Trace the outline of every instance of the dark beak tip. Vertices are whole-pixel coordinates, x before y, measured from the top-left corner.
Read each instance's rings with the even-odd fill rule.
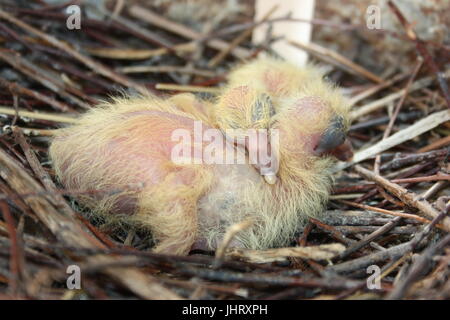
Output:
[[[353,152],[353,148],[351,143],[349,139],[347,137],[344,142],[339,146],[333,150],[332,154],[338,159],[342,161],[351,161],[353,158],[354,153]]]
[[[349,162],[352,161],[354,155],[353,152],[346,152],[348,153],[343,153],[336,156],[337,159],[341,161]]]
[[[350,161],[353,159],[353,155],[354,155],[352,146],[349,140],[347,138],[343,143],[334,148],[330,150],[322,150],[319,148],[315,149],[315,154],[319,156],[328,155],[334,156],[336,158],[341,161]]]

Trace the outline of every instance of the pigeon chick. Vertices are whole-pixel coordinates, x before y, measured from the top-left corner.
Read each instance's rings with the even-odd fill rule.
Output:
[[[319,214],[326,203],[332,180],[330,170],[334,160],[325,152],[342,143],[347,124],[347,108],[344,100],[335,88],[328,84],[312,69],[313,74],[276,60],[266,60],[259,71],[256,62],[245,65],[232,73],[229,84],[214,107],[190,95],[178,95],[168,99],[162,99],[152,96],[114,98],[111,102],[103,102],[82,116],[76,125],[59,130],[48,150],[57,176],[63,187],[72,190],[104,190],[105,192],[82,193],[76,197],[78,202],[93,212],[112,220],[120,217],[150,231],[156,242],[155,252],[185,255],[193,248],[216,249],[229,225],[251,218],[253,225],[235,236],[232,246],[259,249],[288,245],[295,233],[308,217]],[[252,151],[267,154],[270,161],[251,163]],[[252,133],[255,128],[267,133],[266,139],[252,140]],[[230,129],[238,129],[237,144]],[[240,80],[239,75],[249,74],[248,78]],[[129,186],[142,185],[137,189]]]

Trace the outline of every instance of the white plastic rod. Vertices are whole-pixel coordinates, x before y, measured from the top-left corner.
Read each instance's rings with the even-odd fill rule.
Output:
[[[297,65],[302,66],[307,62],[307,53],[302,50],[295,47],[288,43],[287,40],[297,41],[303,43],[309,43],[311,38],[312,25],[310,23],[294,22],[274,22],[272,27],[273,37],[279,37],[281,36],[285,38],[272,44],[272,49],[279,55],[285,59]],[[255,21],[260,21],[264,16],[268,12],[276,5],[278,9],[270,16],[269,20],[276,18],[286,17],[290,13],[292,18],[304,19],[309,20],[313,19],[315,0],[256,0],[255,5]],[[254,44],[261,44],[265,40],[268,29],[268,24],[264,24],[254,29],[252,40]]]

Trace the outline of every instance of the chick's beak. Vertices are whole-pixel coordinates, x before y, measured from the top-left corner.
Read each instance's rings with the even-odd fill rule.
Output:
[[[331,121],[329,126],[326,130],[322,135],[318,143],[314,149],[314,153],[316,156],[331,155],[342,161],[346,161],[350,160],[353,156],[353,150],[350,141],[346,137],[343,121],[341,117],[335,116]]]
[[[277,182],[277,178],[275,174],[266,174],[265,176],[264,174],[264,179],[269,185],[273,185]]]
[[[254,164],[255,167],[259,172],[264,179],[266,183],[270,185],[274,185],[277,181],[277,174],[279,162],[278,155],[275,151],[273,153],[272,144],[270,141],[268,143],[258,147],[258,152],[263,152],[269,158],[263,159],[258,158],[258,163]]]
[[[225,137],[227,141],[238,146],[243,147],[246,149],[249,156],[255,162],[252,162],[253,167],[255,168],[264,179],[264,181],[270,185],[275,185],[278,179],[277,176],[279,161],[277,152],[274,151],[277,145],[277,143],[266,136],[267,140],[259,141],[261,143],[250,143],[250,137],[244,134],[236,136],[230,136],[225,133]]]

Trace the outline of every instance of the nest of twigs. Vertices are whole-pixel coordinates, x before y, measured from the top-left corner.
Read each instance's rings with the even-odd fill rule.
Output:
[[[119,90],[150,91],[159,96],[187,90],[203,96],[213,95],[223,82],[230,67],[270,49],[271,39],[257,46],[251,43],[249,30],[254,27],[252,5],[246,2],[221,21],[214,12],[193,22],[175,21],[169,10],[170,2],[162,0],[159,7],[144,6],[143,1],[83,1],[82,29],[67,30],[65,8],[80,1],[49,4],[43,1],[0,0],[0,106],[1,135],[0,143],[0,298],[43,299],[107,299],[111,298],[190,299],[400,299],[405,298],[450,299],[450,270],[449,163],[450,104],[447,82],[450,70],[441,55],[448,57],[449,47],[420,40],[406,17],[392,5],[392,9],[401,22],[397,40],[416,48],[412,65],[389,65],[390,75],[377,75],[358,62],[371,59],[350,59],[321,44],[320,30],[340,27],[342,33],[369,32],[356,25],[339,22],[312,21],[316,35],[313,45],[302,45],[313,60],[328,66],[328,76],[344,88],[354,106],[349,136],[357,152],[352,162],[338,165],[334,190],[323,219],[312,219],[291,243],[300,250],[269,253],[280,257],[264,260],[267,255],[253,252],[253,259],[246,259],[241,253],[218,259],[211,253],[199,252],[183,257],[151,253],[147,234],[124,227],[119,230],[89,218],[89,212],[82,212],[71,196],[90,190],[66,190],[56,184],[47,153],[52,130],[74,121],[78,115]],[[338,243],[346,246],[331,258],[316,256],[300,248]],[[76,291],[67,288],[67,277],[75,271],[67,267],[77,265],[82,272],[82,287]]]

